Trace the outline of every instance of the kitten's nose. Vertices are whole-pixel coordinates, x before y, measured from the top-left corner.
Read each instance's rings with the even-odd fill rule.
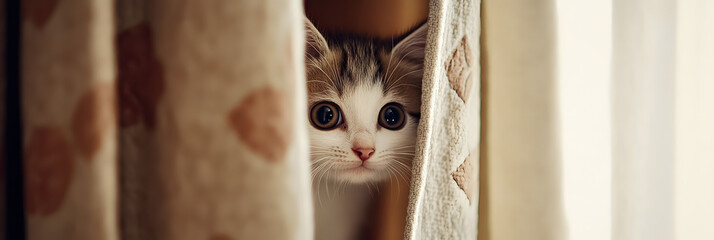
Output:
[[[370,158],[373,154],[374,152],[374,148],[352,148],[353,152],[363,161],[365,161]]]

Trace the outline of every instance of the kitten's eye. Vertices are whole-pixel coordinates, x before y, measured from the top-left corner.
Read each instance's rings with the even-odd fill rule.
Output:
[[[315,128],[323,130],[330,130],[335,128],[342,124],[342,115],[338,106],[334,103],[325,101],[326,102],[319,102],[313,106],[310,112],[310,118],[311,122]]]
[[[405,114],[403,108],[400,104],[396,103],[388,103],[380,110],[379,119],[379,125],[385,128],[392,130],[397,130],[402,128],[405,124]]]

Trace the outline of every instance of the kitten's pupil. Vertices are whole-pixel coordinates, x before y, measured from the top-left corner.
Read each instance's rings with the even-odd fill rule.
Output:
[[[318,122],[319,120],[320,124],[328,124],[334,117],[334,113],[332,109],[328,106],[323,106],[318,109],[317,114]]]
[[[399,111],[393,107],[390,107],[386,109],[384,113],[385,122],[389,125],[393,125],[397,124],[400,120],[401,115],[397,112]]]

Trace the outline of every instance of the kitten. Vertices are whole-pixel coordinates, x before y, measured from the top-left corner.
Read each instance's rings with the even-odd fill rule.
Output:
[[[409,176],[413,155],[421,103],[421,81],[423,73],[423,61],[427,30],[425,23],[395,45],[357,36],[323,36],[309,20],[305,19],[307,41],[305,58],[308,95],[309,136],[316,224],[316,239],[354,239],[358,237],[360,225],[366,214],[370,197],[369,184],[392,178]]]

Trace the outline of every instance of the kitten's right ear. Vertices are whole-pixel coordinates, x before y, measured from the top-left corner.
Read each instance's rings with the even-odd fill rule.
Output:
[[[321,56],[326,53],[329,49],[327,42],[325,39],[307,17],[304,17],[304,21],[306,36],[306,58],[317,58]]]

